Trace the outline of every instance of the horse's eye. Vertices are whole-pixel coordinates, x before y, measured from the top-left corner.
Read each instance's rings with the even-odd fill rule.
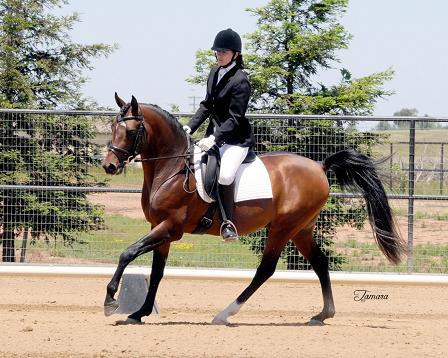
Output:
[[[128,130],[127,132],[127,136],[133,138],[131,137],[135,137],[137,133],[137,130]]]

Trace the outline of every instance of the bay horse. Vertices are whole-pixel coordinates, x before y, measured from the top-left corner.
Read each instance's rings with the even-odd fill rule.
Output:
[[[313,239],[313,230],[320,213],[329,195],[329,184],[326,174],[329,169],[333,170],[342,188],[351,187],[361,192],[366,202],[369,219],[378,245],[389,261],[395,264],[399,263],[405,247],[397,229],[383,186],[377,174],[373,161],[365,155],[351,150],[343,150],[329,156],[320,163],[295,154],[278,152],[263,154],[259,156],[268,171],[272,187],[273,198],[248,201],[236,203],[234,215],[236,226],[240,234],[248,234],[263,228],[268,228],[268,235],[261,261],[250,284],[231,304],[214,317],[212,324],[228,324],[228,317],[237,313],[243,305],[274,272],[281,253],[288,241],[292,240],[301,254],[309,261],[319,279],[323,296],[323,310],[311,318],[310,324],[322,325],[325,319],[333,317],[335,312],[327,258]],[[149,289],[144,303],[140,309],[128,316],[126,323],[141,323],[142,316],[148,316],[152,311],[158,287],[162,278],[171,242],[181,239],[184,233],[192,233],[207,210],[208,206],[194,189],[194,176],[188,169],[189,139],[176,118],[158,106],[138,103],[135,97],[128,104],[115,93],[115,100],[120,109],[112,125],[112,138],[102,166],[108,174],[119,174],[128,162],[140,153],[144,175],[141,203],[146,220],[151,224],[150,232],[121,253],[116,271],[107,287],[104,310],[106,316],[112,314],[119,306],[114,298],[124,271],[128,264],[142,254],[153,251],[153,258]],[[217,212],[208,234],[219,236],[220,222]]]

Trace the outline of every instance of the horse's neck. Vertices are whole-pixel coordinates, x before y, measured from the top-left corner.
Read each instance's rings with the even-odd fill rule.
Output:
[[[148,123],[150,130],[147,140],[142,152],[142,159],[147,158],[157,158],[171,156],[181,155],[185,154],[187,145],[186,139],[180,136],[178,132],[164,119],[157,114],[151,117]],[[144,162],[144,184],[149,190],[149,192],[156,190],[173,174],[182,169],[184,162],[184,157],[165,159]]]
[[[176,131],[172,124],[155,112],[152,114],[147,121],[151,129],[150,138],[148,138],[149,148],[148,154],[155,157],[171,156],[185,154],[187,143],[185,136]]]

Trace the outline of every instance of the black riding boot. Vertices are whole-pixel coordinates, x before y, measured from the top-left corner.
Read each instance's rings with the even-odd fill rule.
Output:
[[[223,185],[219,184],[219,196],[220,206],[223,222],[220,229],[222,237],[224,241],[232,241],[238,239],[238,235],[237,230],[235,226],[232,221],[233,220],[234,202],[234,196],[235,182],[230,185]]]

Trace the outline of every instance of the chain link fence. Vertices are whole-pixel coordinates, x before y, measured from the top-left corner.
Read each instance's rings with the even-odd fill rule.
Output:
[[[151,230],[140,207],[140,196],[143,176],[138,161],[128,166],[122,176],[106,176],[100,165],[110,138],[110,126],[116,112],[0,110],[0,231],[3,261],[31,263],[96,264],[116,263],[121,251]],[[254,125],[258,153],[273,151],[286,151],[299,154],[318,161],[339,150],[350,148],[363,152],[380,161],[379,170],[403,236],[408,243],[408,257],[400,266],[390,265],[375,244],[362,201],[356,193],[341,193],[330,173],[331,196],[320,217],[314,237],[329,255],[332,270],[383,272],[405,272],[448,273],[448,168],[445,148],[448,131],[448,119],[391,117],[316,116],[254,115],[249,116]],[[185,235],[183,239],[172,244],[168,265],[175,267],[256,268],[266,233],[261,231],[232,243],[223,243],[219,238],[206,235]],[[278,265],[278,269],[299,270],[311,269],[309,265],[290,244],[285,250]],[[150,265],[152,255],[145,255],[136,260],[136,264]],[[176,117],[184,124],[192,115],[187,113],[176,113]]]

